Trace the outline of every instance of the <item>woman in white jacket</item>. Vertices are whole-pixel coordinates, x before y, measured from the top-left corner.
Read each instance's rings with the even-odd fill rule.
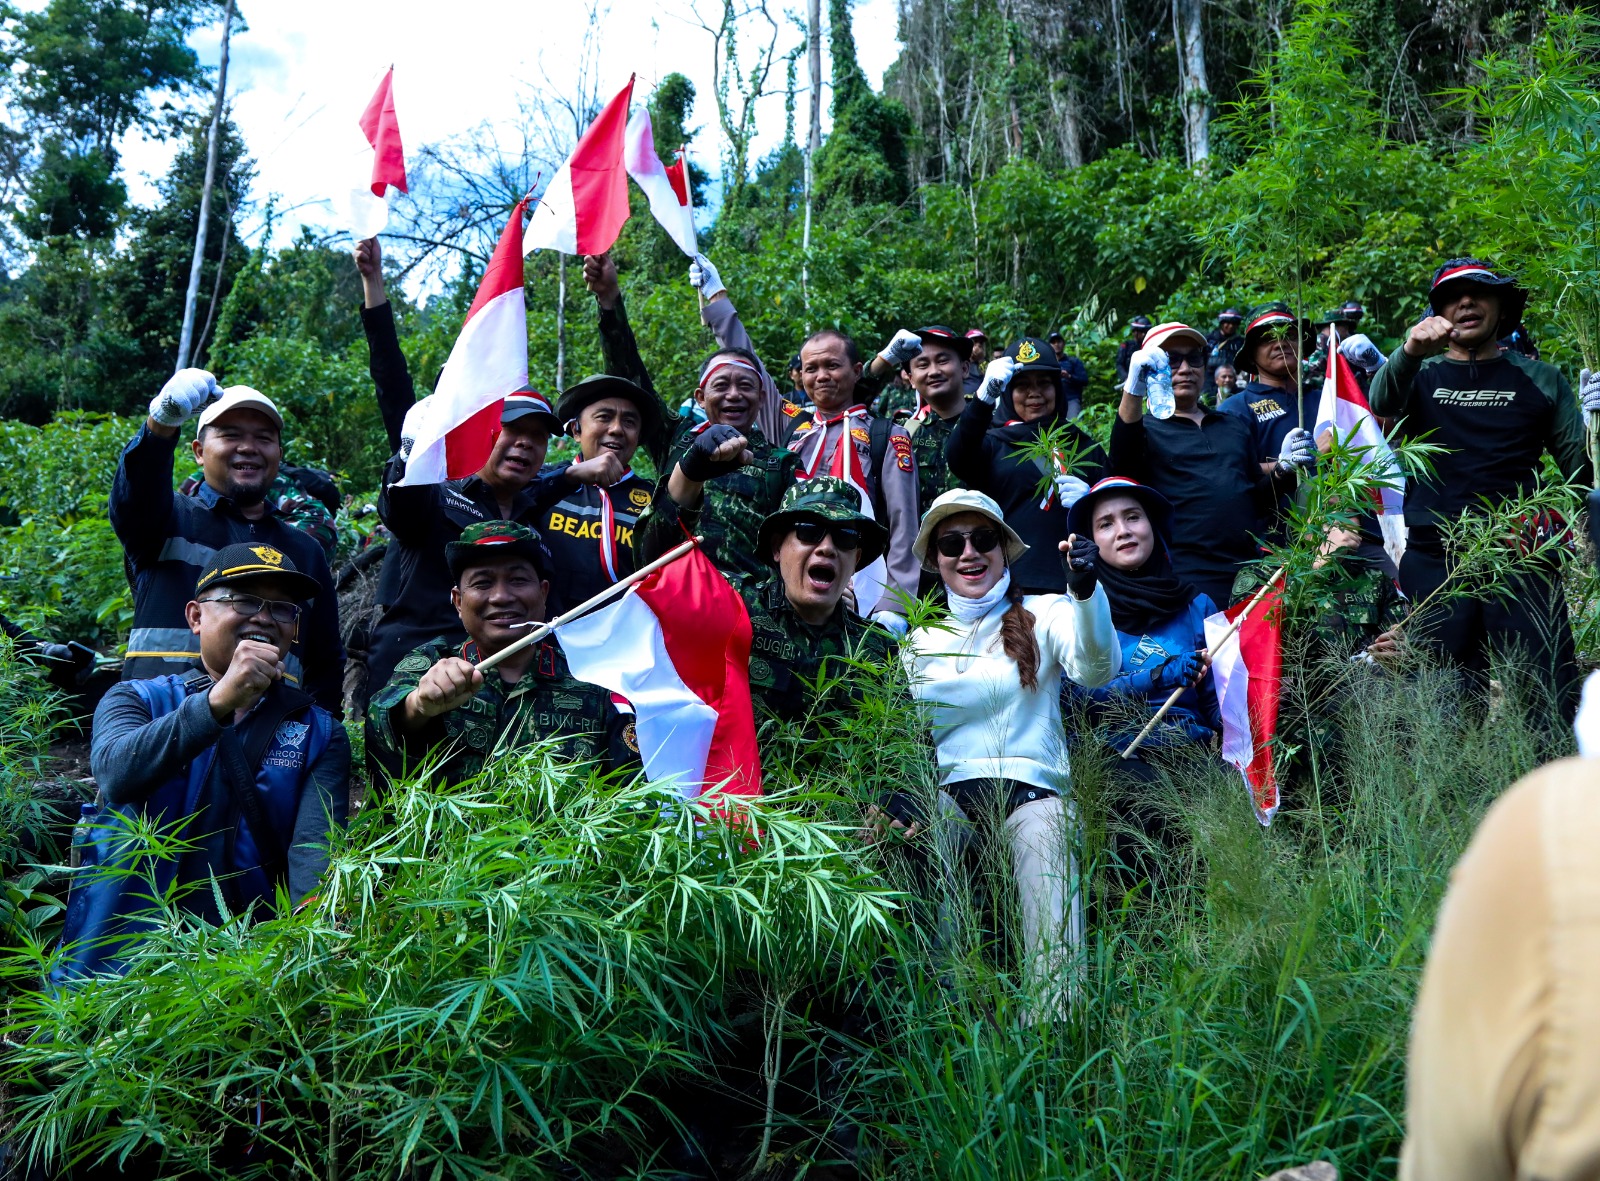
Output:
[[[1019,896],[1025,969],[1043,1012],[1056,1012],[1072,986],[1072,957],[1084,938],[1082,899],[1078,891],[1068,762],[1059,704],[1062,675],[1088,689],[1103,685],[1119,673],[1121,654],[1107,599],[1096,578],[1097,546],[1092,538],[1071,538],[1060,544],[1067,594],[1024,595],[1011,589],[1009,567],[1027,548],[990,496],[960,489],[938,496],[923,518],[913,549],[925,568],[941,575],[950,611],[946,625],[912,631],[903,648],[914,697],[928,708],[940,774],[940,810],[974,820],[988,816],[1004,826]]]

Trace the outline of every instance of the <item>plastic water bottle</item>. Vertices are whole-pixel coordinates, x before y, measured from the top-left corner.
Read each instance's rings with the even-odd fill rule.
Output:
[[[1147,392],[1146,401],[1149,412],[1156,418],[1162,420],[1170,419],[1175,412],[1175,401],[1173,393],[1170,363],[1164,351],[1158,349],[1146,373]]]

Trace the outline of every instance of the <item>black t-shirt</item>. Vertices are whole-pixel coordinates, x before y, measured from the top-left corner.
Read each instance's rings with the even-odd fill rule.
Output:
[[[576,607],[635,570],[634,540],[636,520],[651,503],[652,486],[630,471],[623,480],[604,489],[584,483],[568,490],[555,482],[559,499],[542,501],[534,521],[552,556],[550,616]],[[548,469],[542,475],[558,477],[568,465]]]
[[[1259,444],[1258,460],[1277,461],[1285,438],[1297,426],[1314,431],[1320,404],[1320,389],[1306,388],[1301,391],[1300,421],[1296,420],[1292,394],[1288,391],[1253,381],[1222,402],[1218,408],[1221,413],[1239,416],[1255,426]]]
[[[1110,440],[1110,472],[1144,482],[1163,494],[1173,505],[1171,556],[1176,575],[1190,581],[1220,604],[1231,601],[1231,585],[1240,565],[1260,557],[1259,538],[1266,536],[1276,494],[1272,481],[1261,474],[1259,439],[1254,424],[1242,416],[1207,410],[1199,423],[1179,415],[1163,421],[1146,414],[1140,423],[1114,422]]]

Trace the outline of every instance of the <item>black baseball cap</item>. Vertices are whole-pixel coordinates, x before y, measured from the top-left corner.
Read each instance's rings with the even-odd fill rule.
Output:
[[[973,347],[973,340],[956,332],[947,326],[939,325],[932,325],[914,330],[914,334],[926,344],[936,344],[948,348],[957,354],[963,361],[970,360]]]
[[[299,571],[287,554],[268,544],[235,543],[217,550],[200,574],[194,591],[197,597],[206,590],[251,579],[269,577],[278,579],[288,585],[296,601],[308,601],[322,590],[316,579]]]

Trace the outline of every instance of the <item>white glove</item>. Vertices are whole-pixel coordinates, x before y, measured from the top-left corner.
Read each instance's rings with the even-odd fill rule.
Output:
[[[1080,478],[1067,474],[1057,474],[1053,479],[1056,495],[1063,508],[1070,508],[1089,491],[1090,485]]]
[[[1316,448],[1314,439],[1310,432],[1303,428],[1294,428],[1285,436],[1277,462],[1278,470],[1285,473],[1313,466],[1316,461]]]
[[[886,610],[877,610],[872,616],[872,621],[885,628],[897,636],[904,638],[908,632],[908,624],[904,617],[894,612]]]
[[[1136,351],[1130,359],[1127,377],[1124,386],[1124,392],[1139,399],[1144,399],[1148,392],[1147,386],[1149,373],[1166,355],[1158,346],[1149,346]]]
[[[177,427],[200,412],[210,401],[221,398],[223,391],[210,372],[196,368],[186,368],[178,372],[166,382],[161,391],[150,403],[148,413],[152,420],[163,426]]]
[[[1364,334],[1353,334],[1339,343],[1338,351],[1349,363],[1367,372],[1375,372],[1385,362],[1385,357],[1375,344]]]
[[[725,292],[725,287],[716,268],[704,254],[697,254],[689,269],[689,281],[699,292],[704,299],[709,300],[718,294]]]
[[[1016,368],[1015,360],[1007,356],[1002,356],[990,361],[985,370],[984,378],[976,392],[976,398],[992,406],[997,405],[1001,396],[1010,384]]]
[[[1587,413],[1600,412],[1600,371],[1592,372],[1587,369],[1582,369],[1580,373],[1579,394],[1582,409]]]
[[[922,341],[915,333],[901,328],[889,343],[878,355],[887,364],[897,370],[901,368],[922,349]]]

